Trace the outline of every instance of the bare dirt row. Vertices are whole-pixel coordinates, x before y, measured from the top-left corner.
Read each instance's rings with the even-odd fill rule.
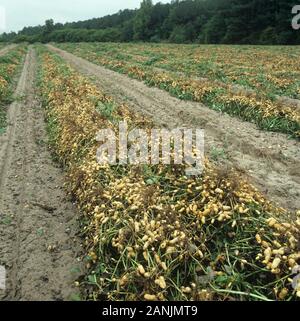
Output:
[[[6,133],[0,137],[0,265],[5,266],[7,270],[6,291],[0,290],[0,300],[27,300],[31,301],[54,300],[69,300],[77,295],[77,290],[74,286],[74,282],[81,273],[81,264],[78,260],[80,253],[79,239],[76,235],[78,228],[76,220],[78,214],[75,207],[65,194],[63,187],[64,179],[62,170],[53,161],[47,146],[47,136],[44,120],[44,114],[36,95],[35,83],[37,67],[36,55],[34,49],[30,48],[25,61],[23,69],[15,94],[16,100],[8,109],[8,127]]]
[[[140,81],[131,79],[126,76],[89,62],[72,54],[48,44],[48,48],[57,53],[76,69],[89,77],[109,94],[116,98],[120,102],[125,102],[136,111],[149,117],[158,125],[170,128],[180,127],[199,128],[205,129],[205,142],[206,154],[216,161],[226,169],[233,167],[239,170],[244,175],[249,176],[249,180],[256,186],[270,199],[281,206],[292,211],[300,208],[300,144],[295,140],[289,140],[287,136],[283,134],[273,133],[259,130],[255,125],[214,111],[199,103],[182,101],[157,88],[150,88]]]

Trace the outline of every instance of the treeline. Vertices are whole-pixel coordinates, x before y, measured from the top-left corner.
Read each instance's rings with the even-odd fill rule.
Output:
[[[168,4],[158,3],[154,5],[151,0],[143,0],[139,9],[133,10],[124,10],[115,14],[89,20],[63,24],[47,20],[44,26],[28,27],[17,33],[2,34],[0,41],[23,42],[78,42],[127,42],[136,41],[159,42],[187,43],[238,44],[300,44],[300,31],[293,30],[291,26],[292,17],[292,8],[298,1],[289,0],[175,0]]]

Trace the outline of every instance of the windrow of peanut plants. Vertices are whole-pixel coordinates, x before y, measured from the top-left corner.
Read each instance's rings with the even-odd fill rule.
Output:
[[[292,284],[293,270],[300,262],[299,242],[300,212],[296,213],[293,223],[284,223],[278,217],[288,215],[281,209],[275,208],[255,189],[233,171],[220,170],[206,161],[204,173],[196,178],[186,177],[183,165],[151,165],[120,166],[100,165],[95,158],[99,145],[95,138],[99,130],[109,128],[117,131],[119,120],[126,120],[130,128],[150,129],[153,125],[142,116],[132,113],[126,105],[120,105],[55,55],[39,47],[39,87],[46,112],[51,145],[57,158],[64,166],[67,173],[67,187],[77,202],[82,214],[82,232],[86,254],[85,261],[89,274],[80,282],[84,298],[92,300],[289,300],[296,300],[300,295],[300,284]]]
[[[14,79],[22,64],[26,51],[26,46],[20,46],[13,49],[3,56],[0,56],[0,134],[5,130],[6,124],[6,105],[12,102],[13,87]]]
[[[297,50],[290,57],[285,50],[286,55],[271,49],[263,49],[254,47],[248,48],[247,54],[243,53],[239,55],[240,51],[244,51],[238,47],[204,47],[204,53],[194,46],[180,46],[176,47],[165,45],[131,45],[109,44],[60,44],[59,47],[92,62],[127,75],[133,78],[143,81],[150,86],[155,86],[168,91],[173,95],[181,99],[200,102],[217,111],[224,112],[250,122],[256,123],[262,129],[286,133],[294,137],[300,137],[300,111],[296,108],[278,100],[274,94],[284,94],[297,97],[299,88],[299,75],[295,74],[299,68],[295,63],[291,64],[291,60],[295,60]],[[251,69],[251,73],[247,71],[235,70],[232,66],[234,65],[232,57],[237,57],[237,65],[243,60],[246,67],[239,67]],[[245,75],[255,74],[262,83],[256,79],[250,87]],[[282,87],[287,86],[286,92],[275,89],[273,81]],[[236,83],[256,90],[251,91],[236,87]],[[216,62],[209,62],[208,48],[210,48],[211,58]],[[272,68],[279,69],[275,75],[271,74]],[[257,63],[265,59],[266,62],[260,67]],[[220,76],[221,72],[225,72],[226,76]],[[295,65],[295,70],[289,69]],[[201,68],[201,72],[196,68]],[[256,64],[253,60],[254,56]]]

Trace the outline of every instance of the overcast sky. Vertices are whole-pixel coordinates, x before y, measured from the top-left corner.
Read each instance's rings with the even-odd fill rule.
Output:
[[[49,18],[53,18],[55,22],[69,22],[88,19],[96,17],[101,17],[108,14],[112,14],[117,12],[121,9],[133,9],[139,7],[141,0],[0,0],[0,33],[4,31],[6,32],[22,30],[24,26],[32,26],[42,24]],[[6,19],[5,30],[2,30],[1,25],[1,7],[5,9],[6,15]],[[166,3],[170,2],[170,0],[164,0],[156,1],[154,0],[153,3],[161,2]]]

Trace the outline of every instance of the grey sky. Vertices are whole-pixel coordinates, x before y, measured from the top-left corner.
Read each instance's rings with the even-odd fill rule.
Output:
[[[46,19],[53,18],[57,22],[69,22],[88,19],[118,12],[121,9],[133,9],[139,7],[141,0],[0,0],[0,7],[5,8],[6,16],[6,29],[0,31],[0,33],[4,31],[7,32],[20,30],[25,26],[31,26],[43,24]],[[171,2],[168,0],[154,1],[153,3],[161,2],[166,3]]]

